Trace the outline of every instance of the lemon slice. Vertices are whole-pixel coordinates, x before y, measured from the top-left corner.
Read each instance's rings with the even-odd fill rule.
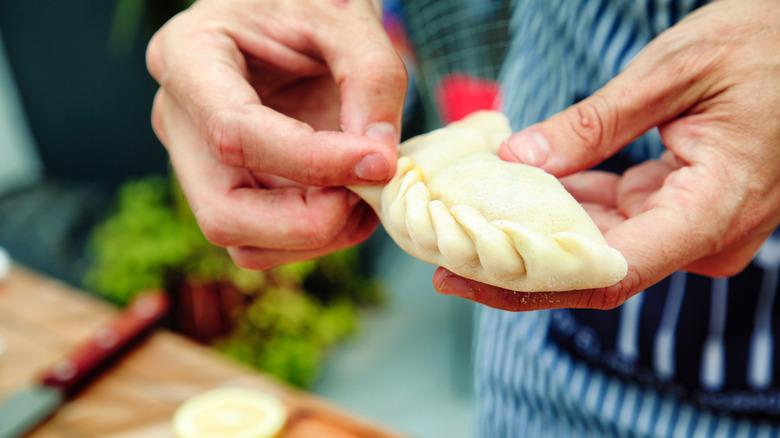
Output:
[[[244,388],[219,388],[194,396],[183,403],[177,410],[173,418],[173,425],[177,438],[270,438],[278,436],[287,419],[287,409],[277,398],[260,391]]]

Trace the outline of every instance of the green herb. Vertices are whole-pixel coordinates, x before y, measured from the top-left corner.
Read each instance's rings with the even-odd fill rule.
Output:
[[[93,263],[85,278],[86,287],[114,303],[125,305],[138,293],[151,289],[165,289],[173,296],[189,285],[225,284],[245,297],[230,316],[233,330],[214,342],[215,347],[232,357],[264,370],[298,386],[310,385],[316,377],[328,349],[354,333],[359,323],[360,309],[382,303],[382,292],[377,281],[365,275],[360,265],[360,248],[351,248],[314,260],[289,264],[262,273],[238,268],[223,249],[208,242],[201,232],[179,187],[171,180],[161,177],[149,177],[124,184],[118,193],[115,211],[91,233],[90,247]]]

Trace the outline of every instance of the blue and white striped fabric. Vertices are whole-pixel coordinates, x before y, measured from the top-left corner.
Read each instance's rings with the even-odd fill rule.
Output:
[[[592,93],[625,68],[649,41],[689,12],[706,2],[702,0],[576,0],[516,0],[510,23],[511,41],[501,79],[506,91],[505,111],[511,118],[516,130],[547,118]],[[628,150],[636,161],[659,155],[662,149],[658,134],[654,131],[633,144]]]
[[[695,403],[683,400],[673,392],[666,392],[594,366],[585,360],[575,358],[548,338],[554,312],[537,312],[517,314],[487,308],[482,311],[478,331],[481,336],[477,351],[478,437],[547,437],[554,438],[577,437],[704,437],[743,438],[778,437],[780,431],[767,420],[747,420],[716,413],[712,410],[703,409]],[[642,299],[640,295],[629,300],[628,306]]]
[[[477,432],[479,437],[780,437],[780,351],[775,347],[780,328],[772,319],[778,314],[776,299],[780,261],[780,235],[776,232],[762,249],[752,265],[737,277],[714,279],[679,272],[612,311],[560,310],[516,314],[482,307],[477,330],[476,368],[478,417]],[[589,95],[621,71],[650,40],[704,2],[693,0],[516,0],[513,8],[508,55],[501,77],[505,98],[504,110],[517,130],[538,122]],[[625,149],[624,155],[633,163],[658,156],[664,150],[657,133],[651,132]]]

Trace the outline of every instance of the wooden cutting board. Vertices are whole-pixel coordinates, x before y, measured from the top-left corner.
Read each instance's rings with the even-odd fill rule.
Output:
[[[209,348],[167,331],[159,330],[109,370],[76,398],[65,405],[50,419],[29,435],[34,438],[174,438],[171,417],[180,404],[193,395],[222,386],[237,386],[259,389],[278,396],[289,409],[289,420],[280,438],[346,438],[365,437],[388,438],[405,436],[395,431],[349,412],[311,394],[291,388],[272,378],[228,359]],[[21,267],[14,266],[9,276],[0,282],[0,335],[6,342],[6,351],[0,355],[0,401],[18,388],[31,383],[38,372],[47,367],[89,337],[92,331],[112,318],[118,312],[115,308],[85,293]]]

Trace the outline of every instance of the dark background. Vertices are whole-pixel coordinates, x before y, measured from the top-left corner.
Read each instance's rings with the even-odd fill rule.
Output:
[[[107,214],[116,188],[122,181],[154,173],[166,173],[167,155],[151,130],[150,111],[156,85],[146,70],[144,57],[147,41],[154,31],[181,7],[178,1],[126,1],[122,4],[131,9],[119,10],[120,1],[92,0],[0,0],[0,30],[29,125],[45,168],[45,178],[37,185],[0,197],[0,245],[6,248],[16,261],[77,285],[87,265],[84,246],[88,232]]]

